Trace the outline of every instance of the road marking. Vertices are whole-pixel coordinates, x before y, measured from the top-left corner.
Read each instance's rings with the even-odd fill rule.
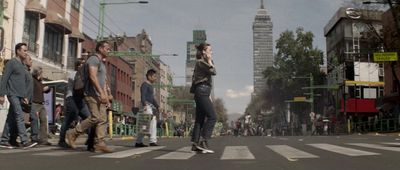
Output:
[[[14,149],[0,150],[0,152],[1,154],[16,153],[33,152],[38,151],[42,151],[51,150],[59,148],[59,147],[54,146],[50,146],[48,147],[38,147],[26,149]]]
[[[176,151],[166,154],[160,156],[153,159],[157,159],[174,160],[186,160],[190,158],[196,154],[196,153],[191,151],[191,147],[183,147]]]
[[[238,160],[247,159],[245,160],[251,159],[255,159],[254,155],[250,152],[247,146],[226,146],[224,150],[222,157],[221,155],[221,160]]]
[[[37,153],[32,155],[47,156],[59,156],[57,157],[62,156],[72,155],[82,153],[84,152],[73,150],[59,150],[57,151],[51,152]]]
[[[346,143],[349,145],[358,146],[367,148],[378,149],[382,150],[393,151],[400,152],[400,148],[398,147],[393,147],[383,146],[375,144],[359,143]]]
[[[369,152],[355,149],[338,146],[329,144],[307,144],[309,145],[320,149],[337,153],[349,156],[363,156],[376,155],[380,155],[379,153]]]
[[[301,158],[318,158],[320,157],[315,155],[299,150],[294,148],[286,145],[267,145],[266,147],[270,148],[270,149],[284,157],[290,161],[296,161]]]
[[[400,146],[400,143],[398,142],[393,143],[387,142],[382,142],[382,144],[392,146]]]
[[[106,154],[99,155],[93,156],[91,157],[100,158],[122,158],[129,157],[129,156],[141,154],[164,148],[166,147],[164,146],[159,146],[157,147],[149,147],[137,148],[123,151],[117,152]]]

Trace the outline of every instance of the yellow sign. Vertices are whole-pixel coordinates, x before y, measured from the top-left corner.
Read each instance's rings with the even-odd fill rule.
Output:
[[[296,102],[301,102],[306,101],[306,97],[294,97],[294,99],[292,99]]]
[[[397,52],[385,52],[381,53],[375,53],[373,54],[374,60],[375,62],[382,61],[397,61],[398,59],[398,57]]]

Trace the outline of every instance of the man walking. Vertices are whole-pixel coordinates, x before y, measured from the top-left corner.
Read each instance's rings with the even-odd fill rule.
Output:
[[[102,60],[106,58],[110,49],[110,45],[105,41],[99,41],[96,46],[96,54],[90,57],[87,61],[84,70],[87,76],[85,79],[85,96],[84,98],[89,108],[91,115],[77,126],[73,129],[68,130],[66,134],[66,141],[69,146],[74,149],[76,148],[75,141],[78,136],[82,134],[88,129],[94,126],[96,126],[95,150],[103,152],[112,152],[106,145],[104,141],[106,130],[106,119],[107,121],[106,112],[106,107],[108,103],[108,98],[106,90],[106,68]]]
[[[83,75],[83,62],[79,61],[78,60],[75,64],[75,71],[70,74],[68,78],[67,90],[66,99],[66,113],[64,121],[61,127],[60,134],[59,142],[58,145],[62,147],[67,147],[67,144],[65,142],[65,138],[66,132],[71,123],[76,119],[78,115],[84,120],[88,117],[89,117],[90,113],[88,108],[83,99],[84,97],[84,93],[82,89],[79,89],[75,90],[74,86],[74,82],[79,80],[75,80],[76,74],[81,74],[81,79]]]
[[[153,117],[150,123],[150,141],[149,145],[152,146],[158,146],[157,141],[157,121],[152,109],[155,108],[155,112],[159,110],[159,106],[157,102],[154,97],[154,90],[152,86],[152,84],[156,82],[157,78],[156,71],[153,69],[151,69],[147,71],[146,76],[146,80],[141,86],[141,101],[143,106],[145,110],[145,112],[153,114]],[[139,133],[136,142],[135,147],[147,147],[147,145],[143,144],[144,133]]]
[[[42,83],[43,71],[41,67],[38,67],[33,69],[32,75],[33,79],[33,92],[32,107],[32,111],[30,112],[31,122],[31,132],[32,130],[31,137],[32,141],[36,142],[41,145],[51,145],[51,144],[48,140],[48,123],[47,114],[46,110],[44,106],[44,93],[48,93],[52,90],[50,88]]]
[[[24,113],[22,110],[21,103],[28,104],[26,78],[27,72],[26,66],[21,62],[24,61],[27,56],[27,44],[23,43],[19,43],[15,47],[16,55],[17,56],[13,58],[6,64],[3,76],[0,85],[0,104],[4,104],[5,99],[4,97],[6,94],[10,104],[10,106],[5,125],[5,129],[15,127],[19,137],[20,137],[21,143],[24,148],[28,148],[33,147],[37,145],[37,143],[32,143],[28,141],[24,120]],[[10,131],[7,133],[3,133],[0,139],[0,147],[11,148],[13,147],[9,144],[10,139]]]

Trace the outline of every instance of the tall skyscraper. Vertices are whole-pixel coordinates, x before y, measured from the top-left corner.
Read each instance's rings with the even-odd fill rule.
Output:
[[[264,2],[261,0],[261,5],[255,17],[253,24],[253,76],[254,90],[253,95],[260,95],[262,91],[266,86],[266,80],[263,75],[263,71],[268,67],[272,66],[274,61],[273,50],[273,37],[272,32],[273,24],[270,17],[267,12],[267,11],[264,7]]]
[[[193,30],[193,41],[189,42],[187,42],[187,51],[186,70],[186,86],[190,86],[192,82],[192,77],[194,68],[196,61],[196,54],[197,50],[195,47],[195,46],[200,44],[206,42],[206,31],[204,30]]]

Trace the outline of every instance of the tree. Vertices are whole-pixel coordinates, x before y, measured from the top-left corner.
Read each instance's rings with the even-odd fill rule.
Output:
[[[323,62],[323,52],[313,46],[313,41],[314,35],[310,32],[306,32],[301,28],[297,28],[295,32],[288,30],[280,34],[280,38],[276,42],[277,53],[275,56],[274,66],[266,68],[264,72],[264,75],[267,81],[266,86],[267,87],[260,99],[254,100],[250,103],[248,109],[253,109],[257,108],[255,112],[261,112],[259,109],[273,110],[274,114],[279,114],[275,117],[285,118],[279,115],[285,115],[286,105],[285,100],[289,100],[296,96],[304,96],[304,93],[309,91],[302,90],[302,87],[307,87],[311,84],[309,79],[293,79],[293,77],[304,77],[312,74],[314,78],[314,85],[320,85],[324,84],[325,74],[321,72],[319,67]],[[298,103],[297,106],[293,108],[294,112],[304,113],[298,117],[303,118],[306,114],[306,110],[310,110],[309,103]],[[261,107],[257,106],[259,103],[263,103]],[[317,106],[319,100],[315,100]],[[318,89],[314,91],[318,93]]]
[[[190,117],[194,117],[195,105],[194,101],[193,96],[194,95],[189,92],[190,87],[182,86],[176,86],[172,88],[171,93],[167,100],[169,104],[170,104],[174,111],[179,111],[188,113],[187,114],[187,116],[189,115],[193,115]],[[186,120],[189,121],[191,120]]]
[[[226,110],[223,100],[224,99],[218,98],[213,102],[215,111],[217,116],[217,122],[221,122],[224,126],[225,127],[229,126],[228,125],[227,119],[228,121],[227,112],[227,108]]]

